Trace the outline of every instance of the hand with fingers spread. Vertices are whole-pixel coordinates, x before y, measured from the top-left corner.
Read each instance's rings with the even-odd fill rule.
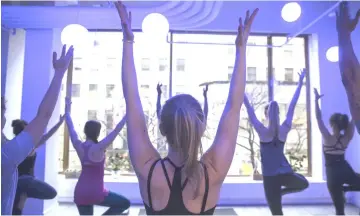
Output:
[[[324,96],[322,93],[321,95],[317,92],[319,91],[315,88],[314,87],[315,100],[317,101]]]
[[[203,95],[206,99],[207,95],[208,89],[208,84],[206,85],[205,86],[203,90]]]
[[[161,95],[162,93],[162,88],[161,90],[162,84],[158,83],[157,86],[157,91],[158,95]]]
[[[241,16],[239,19],[238,33],[236,39],[235,43],[237,48],[243,47],[241,48],[246,48],[247,41],[251,30],[251,27],[256,16],[259,10],[260,9],[256,9],[252,12],[251,16],[248,10],[246,13],[246,17],[244,23],[243,22]]]
[[[360,17],[360,9],[358,10],[354,19],[352,19],[350,18],[349,9],[349,3],[344,1],[340,3],[339,9],[336,13],[336,24],[337,30],[338,32],[350,34],[356,27],[359,21]]]
[[[66,45],[64,45],[62,49],[62,51],[61,55],[59,59],[57,57],[57,53],[55,52],[53,52],[53,61],[52,59],[53,64],[53,68],[54,68],[56,73],[64,74],[67,70],[71,61],[73,58],[73,50],[74,52],[73,46],[69,46],[71,47],[66,51]]]
[[[301,69],[300,73],[298,73],[299,77],[299,82],[303,82],[304,79],[306,75],[306,69]]]
[[[131,12],[127,12],[126,6],[120,1],[116,1],[115,4],[118,14],[121,20],[121,22],[123,33],[123,39],[127,41],[133,41],[134,39],[134,35],[131,28],[132,28],[131,25],[132,17]]]

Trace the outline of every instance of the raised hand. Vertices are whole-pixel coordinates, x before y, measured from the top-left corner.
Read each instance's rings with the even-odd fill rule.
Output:
[[[317,101],[324,96],[322,93],[321,95],[317,92],[319,91],[315,88],[314,87],[315,100]]]
[[[65,117],[65,115],[60,115],[59,122],[60,124],[64,121]]]
[[[162,89],[161,91],[162,84],[158,83],[157,86],[157,91],[158,95],[161,95],[162,93]]]
[[[131,12],[127,12],[127,10],[125,6],[121,1],[116,1],[115,4],[118,14],[121,20],[121,23],[123,31],[123,38],[124,40],[133,41],[134,39],[134,35],[132,31],[131,26],[132,17]]]
[[[67,70],[71,61],[73,57],[73,50],[74,52],[73,46],[70,47],[66,53],[66,45],[63,45],[62,51],[61,55],[59,59],[57,57],[57,53],[55,52],[53,52],[53,61],[52,59],[53,64],[53,68],[54,68],[56,73],[64,74]]]
[[[66,97],[65,100],[65,115],[70,114],[71,107],[71,103],[72,103],[70,98]]]
[[[306,69],[300,69],[302,70],[298,73],[299,77],[299,81],[301,81],[301,83],[304,79],[306,75]]]
[[[358,10],[354,19],[351,19],[350,16],[349,11],[349,7],[348,2],[344,2],[341,2],[339,7],[339,11],[336,12],[336,23],[337,31],[343,33],[351,33],[356,27],[360,18],[360,9]]]
[[[246,13],[246,17],[244,23],[243,22],[241,16],[239,19],[238,33],[236,39],[235,43],[237,48],[243,47],[244,48],[245,48],[247,43],[248,37],[249,36],[252,24],[259,10],[260,9],[255,9],[250,16],[249,11],[249,9]]]
[[[206,85],[205,86],[203,90],[203,96],[206,97],[207,97],[208,88],[208,84]]]

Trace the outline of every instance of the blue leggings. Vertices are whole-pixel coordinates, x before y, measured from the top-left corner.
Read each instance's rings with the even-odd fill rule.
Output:
[[[109,191],[108,195],[104,198],[103,202],[102,202],[97,205],[101,206],[105,206],[110,208],[102,215],[119,215],[121,214],[130,207],[130,201],[126,198],[118,194]],[[94,205],[77,205],[78,210],[80,215],[93,215],[94,211]]]
[[[17,186],[16,195],[14,202],[13,211],[13,215],[22,215],[22,209],[18,209],[18,204],[20,200],[21,195],[25,193],[26,194],[28,198],[32,198],[44,200],[51,199],[55,198],[57,195],[57,193],[55,189],[47,183],[37,179],[33,176],[28,175],[24,175],[19,177]]]

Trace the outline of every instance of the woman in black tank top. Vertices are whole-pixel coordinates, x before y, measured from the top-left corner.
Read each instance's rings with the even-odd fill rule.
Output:
[[[55,189],[51,186],[45,182],[39,180],[35,178],[34,173],[34,168],[37,155],[35,149],[30,154],[18,167],[18,174],[19,176],[17,186],[16,194],[13,207],[13,215],[22,215],[22,209],[24,205],[26,198],[47,199],[52,199],[56,197],[57,193]],[[27,122],[23,120],[17,119],[12,122],[13,132],[15,136],[21,133],[28,124]],[[45,143],[58,129],[61,125],[64,119],[63,117],[60,117],[60,121],[46,134],[41,138],[40,142]]]
[[[360,191],[360,175],[354,172],[354,171],[350,165],[345,159],[344,155],[347,147],[353,137],[355,128],[353,120],[349,123],[348,115],[344,114],[336,113],[330,117],[330,122],[333,132],[332,134],[328,131],[322,119],[321,111],[319,105],[319,99],[324,95],[319,95],[318,91],[314,88],[315,100],[316,115],[318,126],[323,138],[323,150],[325,158],[325,164],[327,180],[328,189],[332,198],[336,211],[336,215],[344,215],[345,204],[344,196],[344,192],[351,191]],[[345,183],[349,186],[344,186]]]
[[[122,82],[124,97],[126,102],[128,143],[131,162],[138,177],[141,195],[145,205],[147,214],[168,215],[213,214],[219,197],[220,189],[230,167],[233,158],[236,145],[241,106],[243,102],[245,88],[246,46],[252,23],[258,10],[254,11],[251,15],[248,10],[245,20],[245,25],[240,18],[237,38],[235,44],[237,49],[234,70],[230,85],[229,96],[222,115],[214,142],[210,149],[198,160],[201,139],[206,127],[206,117],[198,101],[190,95],[183,94],[172,97],[166,102],[159,114],[161,134],[166,137],[168,145],[168,155],[165,159],[161,159],[159,154],[150,141],[147,130],[139,94],[133,53],[134,35],[131,29],[131,16],[121,2],[115,3],[122,24],[123,38]]]

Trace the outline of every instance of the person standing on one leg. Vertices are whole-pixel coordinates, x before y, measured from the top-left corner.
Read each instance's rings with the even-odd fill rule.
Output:
[[[299,97],[305,75],[305,69],[299,75],[299,83],[288,109],[285,121],[280,126],[279,113],[279,107],[277,101],[272,101],[270,102],[267,110],[268,126],[264,126],[257,118],[255,112],[246,95],[245,98],[244,103],[247,109],[249,119],[259,136],[260,140],[261,161],[262,167],[263,181],[266,198],[270,209],[273,215],[283,215],[281,199],[283,195],[302,191],[306,189],[309,185],[308,181],[301,174],[294,173],[284,154],[284,148],[287,136],[292,127],[292,123],[295,107]]]
[[[348,116],[345,114],[335,113],[330,118],[330,123],[333,133],[331,134],[327,129],[322,119],[321,111],[319,105],[319,99],[324,95],[320,95],[316,89],[314,88],[316,115],[318,126],[323,138],[323,150],[325,157],[325,163],[328,189],[332,198],[336,211],[336,215],[345,215],[344,211],[345,207],[344,202],[344,192],[351,191],[360,191],[360,177],[358,173],[357,175],[346,160],[344,155],[347,148],[353,137],[355,128],[353,119],[349,122]],[[342,186],[347,183],[350,186]]]
[[[53,53],[53,61],[52,59],[53,67],[55,72],[49,87],[44,97],[39,106],[36,116],[25,128],[20,134],[11,140],[6,140],[3,130],[6,122],[5,113],[6,109],[5,102],[5,98],[1,96],[1,120],[2,126],[1,131],[2,135],[1,150],[1,181],[2,185],[1,196],[1,215],[11,215],[13,207],[18,179],[18,166],[31,152],[35,148],[40,144],[39,142],[42,137],[45,130],[51,117],[57,101],[61,87],[62,80],[66,72],[73,57],[73,49],[71,46],[66,53],[66,45],[63,45],[61,57],[58,60],[56,52]]]
[[[35,148],[30,154],[18,167],[18,174],[19,178],[17,186],[16,195],[13,208],[13,215],[22,215],[22,209],[23,204],[18,204],[24,202],[25,196],[28,198],[45,199],[52,199],[56,197],[57,193],[55,189],[44,181],[39,180],[34,177],[34,168],[37,154],[36,154]],[[64,121],[64,116],[61,116],[59,121],[54,127],[50,129],[48,133],[44,134],[42,138],[40,139],[38,147],[45,143],[58,129]],[[13,132],[15,136],[18,136],[25,128],[29,123],[23,120],[17,119],[12,122]]]
[[[354,51],[351,39],[351,33],[356,27],[360,18],[360,10],[358,10],[355,18],[350,20],[349,7],[348,2],[341,2],[339,8],[339,10],[336,14],[336,25],[338,34],[339,58],[339,66],[341,74],[342,81],[346,91],[349,104],[350,111],[355,123],[358,132],[360,135],[360,65]]]
[[[94,205],[106,206],[110,208],[102,215],[118,215],[130,208],[130,201],[124,197],[116,193],[106,190],[104,187],[105,152],[108,146],[112,144],[126,123],[126,116],[123,117],[112,132],[108,134],[105,138],[98,142],[98,140],[101,130],[101,122],[91,120],[87,122],[84,127],[84,132],[87,140],[83,143],[79,138],[76,132],[70,115],[71,103],[70,99],[66,98],[65,118],[68,128],[71,141],[78,155],[81,162],[82,168],[80,176],[74,190],[74,201],[77,206],[80,215],[93,215]]]

